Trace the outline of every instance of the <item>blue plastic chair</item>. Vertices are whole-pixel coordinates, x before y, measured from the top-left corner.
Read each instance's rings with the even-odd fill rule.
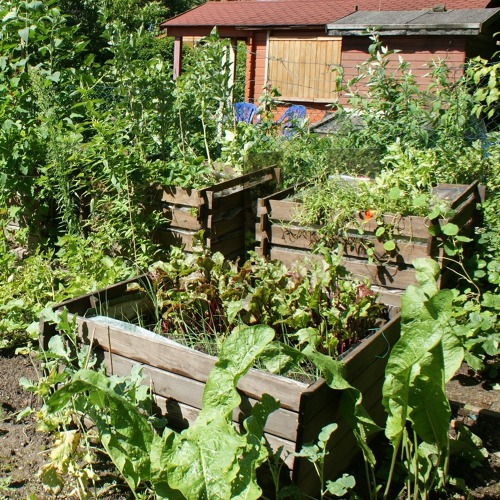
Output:
[[[256,105],[246,102],[238,102],[234,104],[235,116],[236,122],[245,122],[251,124],[258,113],[258,109]]]
[[[283,113],[276,123],[281,125],[281,134],[287,137],[290,137],[295,134],[300,127],[304,122],[306,118],[306,110],[305,106],[299,105],[292,105]]]

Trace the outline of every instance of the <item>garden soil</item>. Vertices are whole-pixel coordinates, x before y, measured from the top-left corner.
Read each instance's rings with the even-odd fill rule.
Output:
[[[0,354],[0,499],[50,499],[55,497],[44,491],[37,475],[38,470],[47,461],[52,440],[49,436],[36,430],[36,424],[33,416],[28,416],[17,422],[17,414],[28,406],[36,408],[39,402],[19,386],[19,379],[23,377],[33,380],[37,379],[37,369],[31,359],[25,356]],[[448,386],[448,393],[454,413],[451,433],[461,425],[465,425],[483,440],[483,444],[488,452],[488,456],[481,466],[473,467],[463,460],[451,464],[451,471],[455,476],[462,477],[470,490],[470,499],[500,499],[500,391],[498,387],[499,381],[486,381],[472,375],[464,365]],[[118,485],[98,498],[115,499],[132,498]],[[64,492],[56,497],[62,499],[76,497]],[[456,492],[454,499],[468,498]],[[112,473],[105,471],[112,478]]]

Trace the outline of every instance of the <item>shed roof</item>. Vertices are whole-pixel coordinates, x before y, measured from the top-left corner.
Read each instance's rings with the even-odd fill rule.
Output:
[[[461,9],[446,11],[419,10],[407,11],[359,11],[329,23],[326,28],[328,34],[333,36],[358,35],[364,35],[367,28],[376,27],[378,31],[386,35],[420,35],[424,34],[433,35],[453,34],[460,35],[476,35],[489,32],[488,28],[500,17],[500,8],[494,9]]]
[[[497,0],[249,0],[247,1],[209,1],[184,13],[163,22],[160,26],[163,30],[172,27],[237,27],[249,29],[263,27],[309,27],[325,25],[359,11],[400,11],[420,9],[432,9],[437,3],[444,5],[447,10],[456,9],[483,9],[497,3]]]

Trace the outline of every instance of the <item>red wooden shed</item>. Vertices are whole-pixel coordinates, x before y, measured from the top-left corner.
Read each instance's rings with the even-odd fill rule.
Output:
[[[161,28],[169,36],[175,37],[174,78],[182,71],[181,46],[184,37],[206,37],[216,26],[221,37],[231,38],[235,45],[238,40],[245,41],[247,52],[245,91],[245,101],[256,101],[266,86],[276,86],[281,94],[281,101],[306,105],[311,122],[320,119],[330,103],[335,102],[333,66],[342,65],[347,78],[353,75],[357,64],[364,62],[368,57],[369,38],[365,35],[365,29],[376,27],[385,45],[398,50],[405,61],[409,62],[420,79],[427,71],[427,63],[432,59],[444,59],[449,67],[460,73],[466,59],[479,55],[488,58],[496,51],[495,33],[500,31],[500,0],[445,0],[437,6],[434,0],[235,0],[231,1],[210,1],[162,23]]]

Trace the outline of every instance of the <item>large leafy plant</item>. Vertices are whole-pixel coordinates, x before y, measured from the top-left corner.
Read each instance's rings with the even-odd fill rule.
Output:
[[[392,458],[382,485],[378,484],[375,472],[377,463],[375,456],[360,436],[358,441],[364,454],[370,485],[370,498],[428,498],[432,491],[445,492],[450,485],[449,466],[453,451],[463,450],[465,443],[452,440],[449,433],[451,410],[444,386],[454,375],[462,363],[466,352],[461,329],[457,324],[457,318],[462,316],[462,305],[456,303],[458,292],[454,290],[439,290],[435,284],[440,271],[438,264],[430,259],[415,259],[415,264],[419,286],[409,286],[402,297],[401,308],[401,338],[393,347],[387,363],[381,399],[388,416],[385,428],[385,436],[392,450]],[[462,327],[474,330],[474,321],[468,324],[462,323]]]
[[[256,471],[268,455],[262,437],[267,416],[279,406],[272,397],[265,395],[243,424],[244,430],[238,431],[232,421],[232,412],[241,402],[235,385],[275,336],[273,330],[264,326],[238,328],[223,342],[219,360],[208,378],[203,395],[203,407],[193,425],[179,433],[167,427],[158,435],[144,411],[144,405],[137,405],[137,398],[145,389],[116,378],[109,379],[103,373],[89,370],[85,367],[73,374],[65,384],[47,399],[44,408],[45,418],[50,419],[69,413],[78,417],[87,416],[92,419],[98,430],[100,439],[107,453],[136,496],[145,487],[151,488],[158,498],[260,498],[262,491],[256,480]]]

